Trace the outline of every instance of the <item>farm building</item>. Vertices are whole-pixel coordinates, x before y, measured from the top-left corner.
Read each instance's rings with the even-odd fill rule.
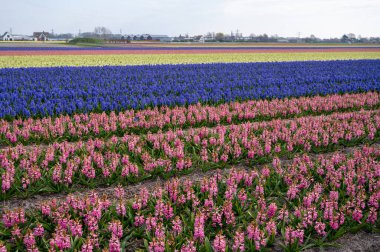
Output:
[[[13,40],[16,41],[26,41],[33,40],[33,37],[27,35],[13,34],[12,37],[13,35]]]
[[[13,41],[14,39],[13,40],[13,35],[8,32],[5,32],[0,38],[0,40],[5,41]]]
[[[44,32],[34,32],[33,35],[34,40],[41,41],[47,41],[48,39],[49,34],[50,33],[46,32],[42,31]]]
[[[30,36],[17,34],[12,34],[8,32],[6,32],[1,36],[0,37],[0,41],[23,41],[32,40],[34,39]]]

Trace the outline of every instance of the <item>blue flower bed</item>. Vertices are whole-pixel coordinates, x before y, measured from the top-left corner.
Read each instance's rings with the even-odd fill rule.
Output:
[[[168,105],[168,106],[193,104],[199,102],[213,104],[235,100],[264,99],[305,96],[319,94],[323,95],[337,93],[375,91],[380,89],[380,60],[357,60],[353,61],[326,61],[259,63],[229,63],[181,65],[77,67],[34,68],[0,69],[0,118],[53,116],[61,114],[72,114],[77,112],[106,111],[118,111],[128,109],[140,109],[150,106]]]

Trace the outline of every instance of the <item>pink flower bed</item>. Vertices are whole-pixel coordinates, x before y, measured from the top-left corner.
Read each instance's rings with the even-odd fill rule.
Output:
[[[172,108],[166,107],[136,111],[130,110],[117,114],[113,112],[109,114],[101,113],[80,114],[72,116],[62,116],[55,118],[48,117],[41,119],[35,119],[31,118],[14,120],[10,122],[0,119],[0,140],[7,144],[14,145],[18,143],[26,144],[43,142],[47,143],[66,140],[72,141],[82,138],[99,137],[108,137],[112,135],[117,135],[121,136],[128,132],[141,133],[152,131],[189,127],[212,126],[219,124],[227,124],[266,119],[277,117],[293,117],[303,115],[369,107],[376,107],[379,103],[379,95],[376,91],[367,93],[335,95],[281,99],[240,102],[234,102],[213,106],[197,104],[186,107],[178,107]]]
[[[280,119],[263,122],[246,123],[209,128],[205,127],[154,133],[143,135],[126,134],[121,138],[112,137],[108,140],[97,139],[72,143],[65,142],[52,144],[47,146],[25,146],[21,145],[0,150],[0,161],[1,185],[4,198],[24,191],[31,193],[42,188],[49,188],[54,191],[61,191],[70,186],[80,184],[94,187],[100,184],[105,184],[135,182],[153,175],[171,176],[175,173],[189,169],[214,166],[221,166],[246,160],[256,163],[268,162],[273,155],[289,155],[299,152],[316,152],[330,150],[337,146],[355,144],[374,141],[379,136],[380,122],[380,110],[363,111],[344,113],[335,113],[330,115],[301,117],[294,119]]]
[[[286,251],[296,251],[308,246],[316,246],[335,238],[344,230],[348,231],[359,227],[374,228],[379,224],[378,216],[380,196],[379,186],[380,168],[380,147],[362,147],[351,154],[335,153],[329,157],[319,156],[313,159],[306,154],[298,156],[285,166],[276,156],[271,164],[261,169],[241,170],[231,170],[225,177],[218,172],[213,177],[204,178],[200,183],[186,180],[181,183],[177,178],[166,182],[164,187],[154,189],[151,194],[145,187],[130,201],[125,199],[124,190],[119,186],[115,191],[115,199],[111,201],[94,193],[84,197],[69,196],[62,202],[53,201],[42,204],[39,209],[26,212],[24,208],[4,212],[0,226],[0,251],[17,250],[37,251],[41,249],[52,251],[72,250],[79,251],[94,251],[100,250],[117,251],[128,248],[138,240],[144,239],[145,249],[149,251],[252,251],[273,247],[275,239],[279,239],[280,245]]]

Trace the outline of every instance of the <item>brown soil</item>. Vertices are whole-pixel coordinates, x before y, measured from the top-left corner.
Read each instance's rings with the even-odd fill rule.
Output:
[[[369,233],[362,231],[354,234],[350,233],[345,235],[334,242],[337,246],[326,247],[320,248],[315,248],[306,250],[304,251],[311,252],[365,252],[376,252],[380,251],[380,233]]]

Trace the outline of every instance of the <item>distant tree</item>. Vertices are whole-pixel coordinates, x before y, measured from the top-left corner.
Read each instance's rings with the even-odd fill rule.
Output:
[[[341,39],[341,42],[345,43],[349,42],[349,39],[347,35],[345,34],[344,34]]]
[[[348,34],[347,34],[349,41],[353,43],[357,41],[355,34],[351,33],[350,33]]]
[[[152,39],[151,35],[148,35],[147,40],[152,40]]]
[[[215,40],[221,42],[223,41],[225,36],[224,35],[223,33],[219,32],[215,34]]]
[[[307,38],[304,38],[304,41],[307,43],[313,43],[317,42],[317,37],[316,39],[315,35],[311,34],[313,35],[309,35],[311,36]]]
[[[101,27],[95,27],[94,29],[94,33],[98,36],[100,36],[101,32]]]
[[[140,37],[141,42],[142,41],[144,40],[144,36],[142,34]]]
[[[268,42],[269,40],[269,38],[267,34],[265,34],[257,36],[257,41],[260,42]]]
[[[213,33],[209,32],[208,31],[205,37],[208,39],[214,39],[214,37]]]
[[[94,32],[95,33],[97,37],[101,37],[105,38],[107,34],[112,34],[111,30],[110,30],[107,28],[103,26],[97,26],[99,27],[95,27]]]
[[[347,35],[350,40],[356,39],[356,38],[355,34],[351,33],[347,34]]]

